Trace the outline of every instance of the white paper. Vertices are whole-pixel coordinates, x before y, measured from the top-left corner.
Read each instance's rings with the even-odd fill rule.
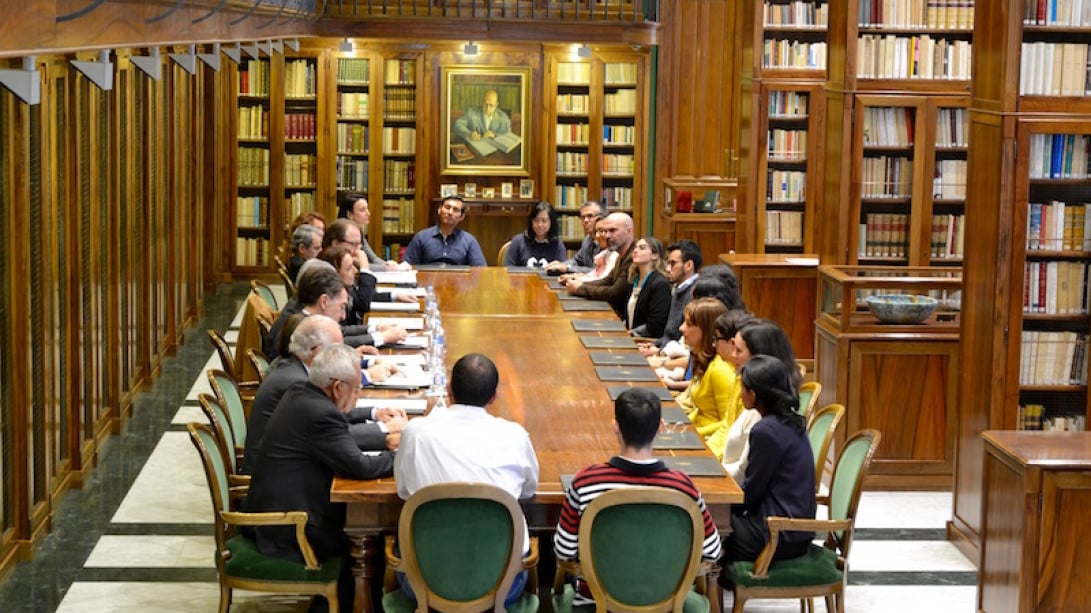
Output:
[[[405,302],[395,301],[393,302],[371,302],[370,307],[370,311],[375,312],[420,312],[421,306],[419,302]]]
[[[399,365],[403,365],[423,367],[426,362],[426,356],[419,353],[406,353],[404,354],[391,354],[378,356],[378,362],[389,362]]]
[[[429,345],[428,337],[423,335],[407,335],[406,339],[401,342],[396,344],[384,345],[384,348],[388,347],[398,349],[398,348],[409,349],[426,349]]]
[[[803,265],[813,265],[815,266],[819,264],[819,258],[807,258],[793,257],[789,257],[784,259],[787,263]]]
[[[393,374],[383,381],[371,381],[371,386],[379,388],[394,388],[401,389],[426,387],[432,385],[432,377],[418,366],[407,365],[399,369],[399,372]]]
[[[417,285],[417,271],[414,270],[398,271],[373,271],[378,283],[382,283],[400,285]]]
[[[427,408],[427,398],[388,398],[368,397],[358,399],[356,405],[358,408],[369,407],[373,407],[399,409],[403,409],[407,415],[416,415],[423,414]]]
[[[368,322],[377,326],[390,325],[396,325],[400,326],[406,330],[423,330],[424,326],[423,318],[419,317],[369,317]]]

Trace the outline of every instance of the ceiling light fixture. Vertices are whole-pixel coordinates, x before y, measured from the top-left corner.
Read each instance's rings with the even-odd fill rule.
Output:
[[[474,44],[472,40],[465,44],[463,48],[463,52],[465,56],[474,56],[478,55],[478,45]]]
[[[583,58],[590,58],[592,55],[592,50],[586,43],[577,49],[577,53],[578,57]]]
[[[339,52],[348,53],[352,53],[354,50],[354,46],[352,42],[346,37],[345,37],[343,41],[339,43],[338,48]]]

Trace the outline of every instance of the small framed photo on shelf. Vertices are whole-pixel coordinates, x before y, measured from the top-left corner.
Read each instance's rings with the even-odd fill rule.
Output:
[[[501,182],[501,197],[505,199],[509,199],[513,197],[513,188],[514,186],[512,182]]]
[[[452,196],[457,196],[458,192],[458,188],[457,184],[441,184],[440,189],[440,196],[444,198]]]
[[[521,179],[519,183],[519,197],[525,199],[529,199],[533,198],[534,190],[534,179]]]
[[[495,188],[491,187],[485,187],[482,191],[482,198],[486,199],[490,199],[495,198]]]
[[[476,183],[465,183],[463,187],[464,193],[465,198],[475,198],[477,195],[477,188]]]

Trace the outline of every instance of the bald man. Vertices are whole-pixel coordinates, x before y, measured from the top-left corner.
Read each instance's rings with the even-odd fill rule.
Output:
[[[626,305],[633,287],[628,275],[632,262],[632,250],[634,243],[634,226],[632,218],[628,214],[616,212],[607,216],[600,225],[606,235],[607,249],[616,251],[618,255],[617,263],[607,276],[601,279],[585,282],[578,279],[573,279],[566,282],[566,289],[569,294],[595,300],[607,301],[619,317],[625,319]]]

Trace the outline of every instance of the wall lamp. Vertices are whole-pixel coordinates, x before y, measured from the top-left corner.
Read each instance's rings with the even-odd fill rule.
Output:
[[[578,57],[583,58],[590,58],[592,55],[592,50],[586,43],[577,49],[577,53]]]
[[[471,40],[464,45],[463,50],[463,54],[466,56],[474,56],[478,55],[479,50],[477,45]]]
[[[338,52],[350,53],[354,51],[354,46],[352,42],[346,37],[345,37],[343,41],[339,43],[338,48]]]

